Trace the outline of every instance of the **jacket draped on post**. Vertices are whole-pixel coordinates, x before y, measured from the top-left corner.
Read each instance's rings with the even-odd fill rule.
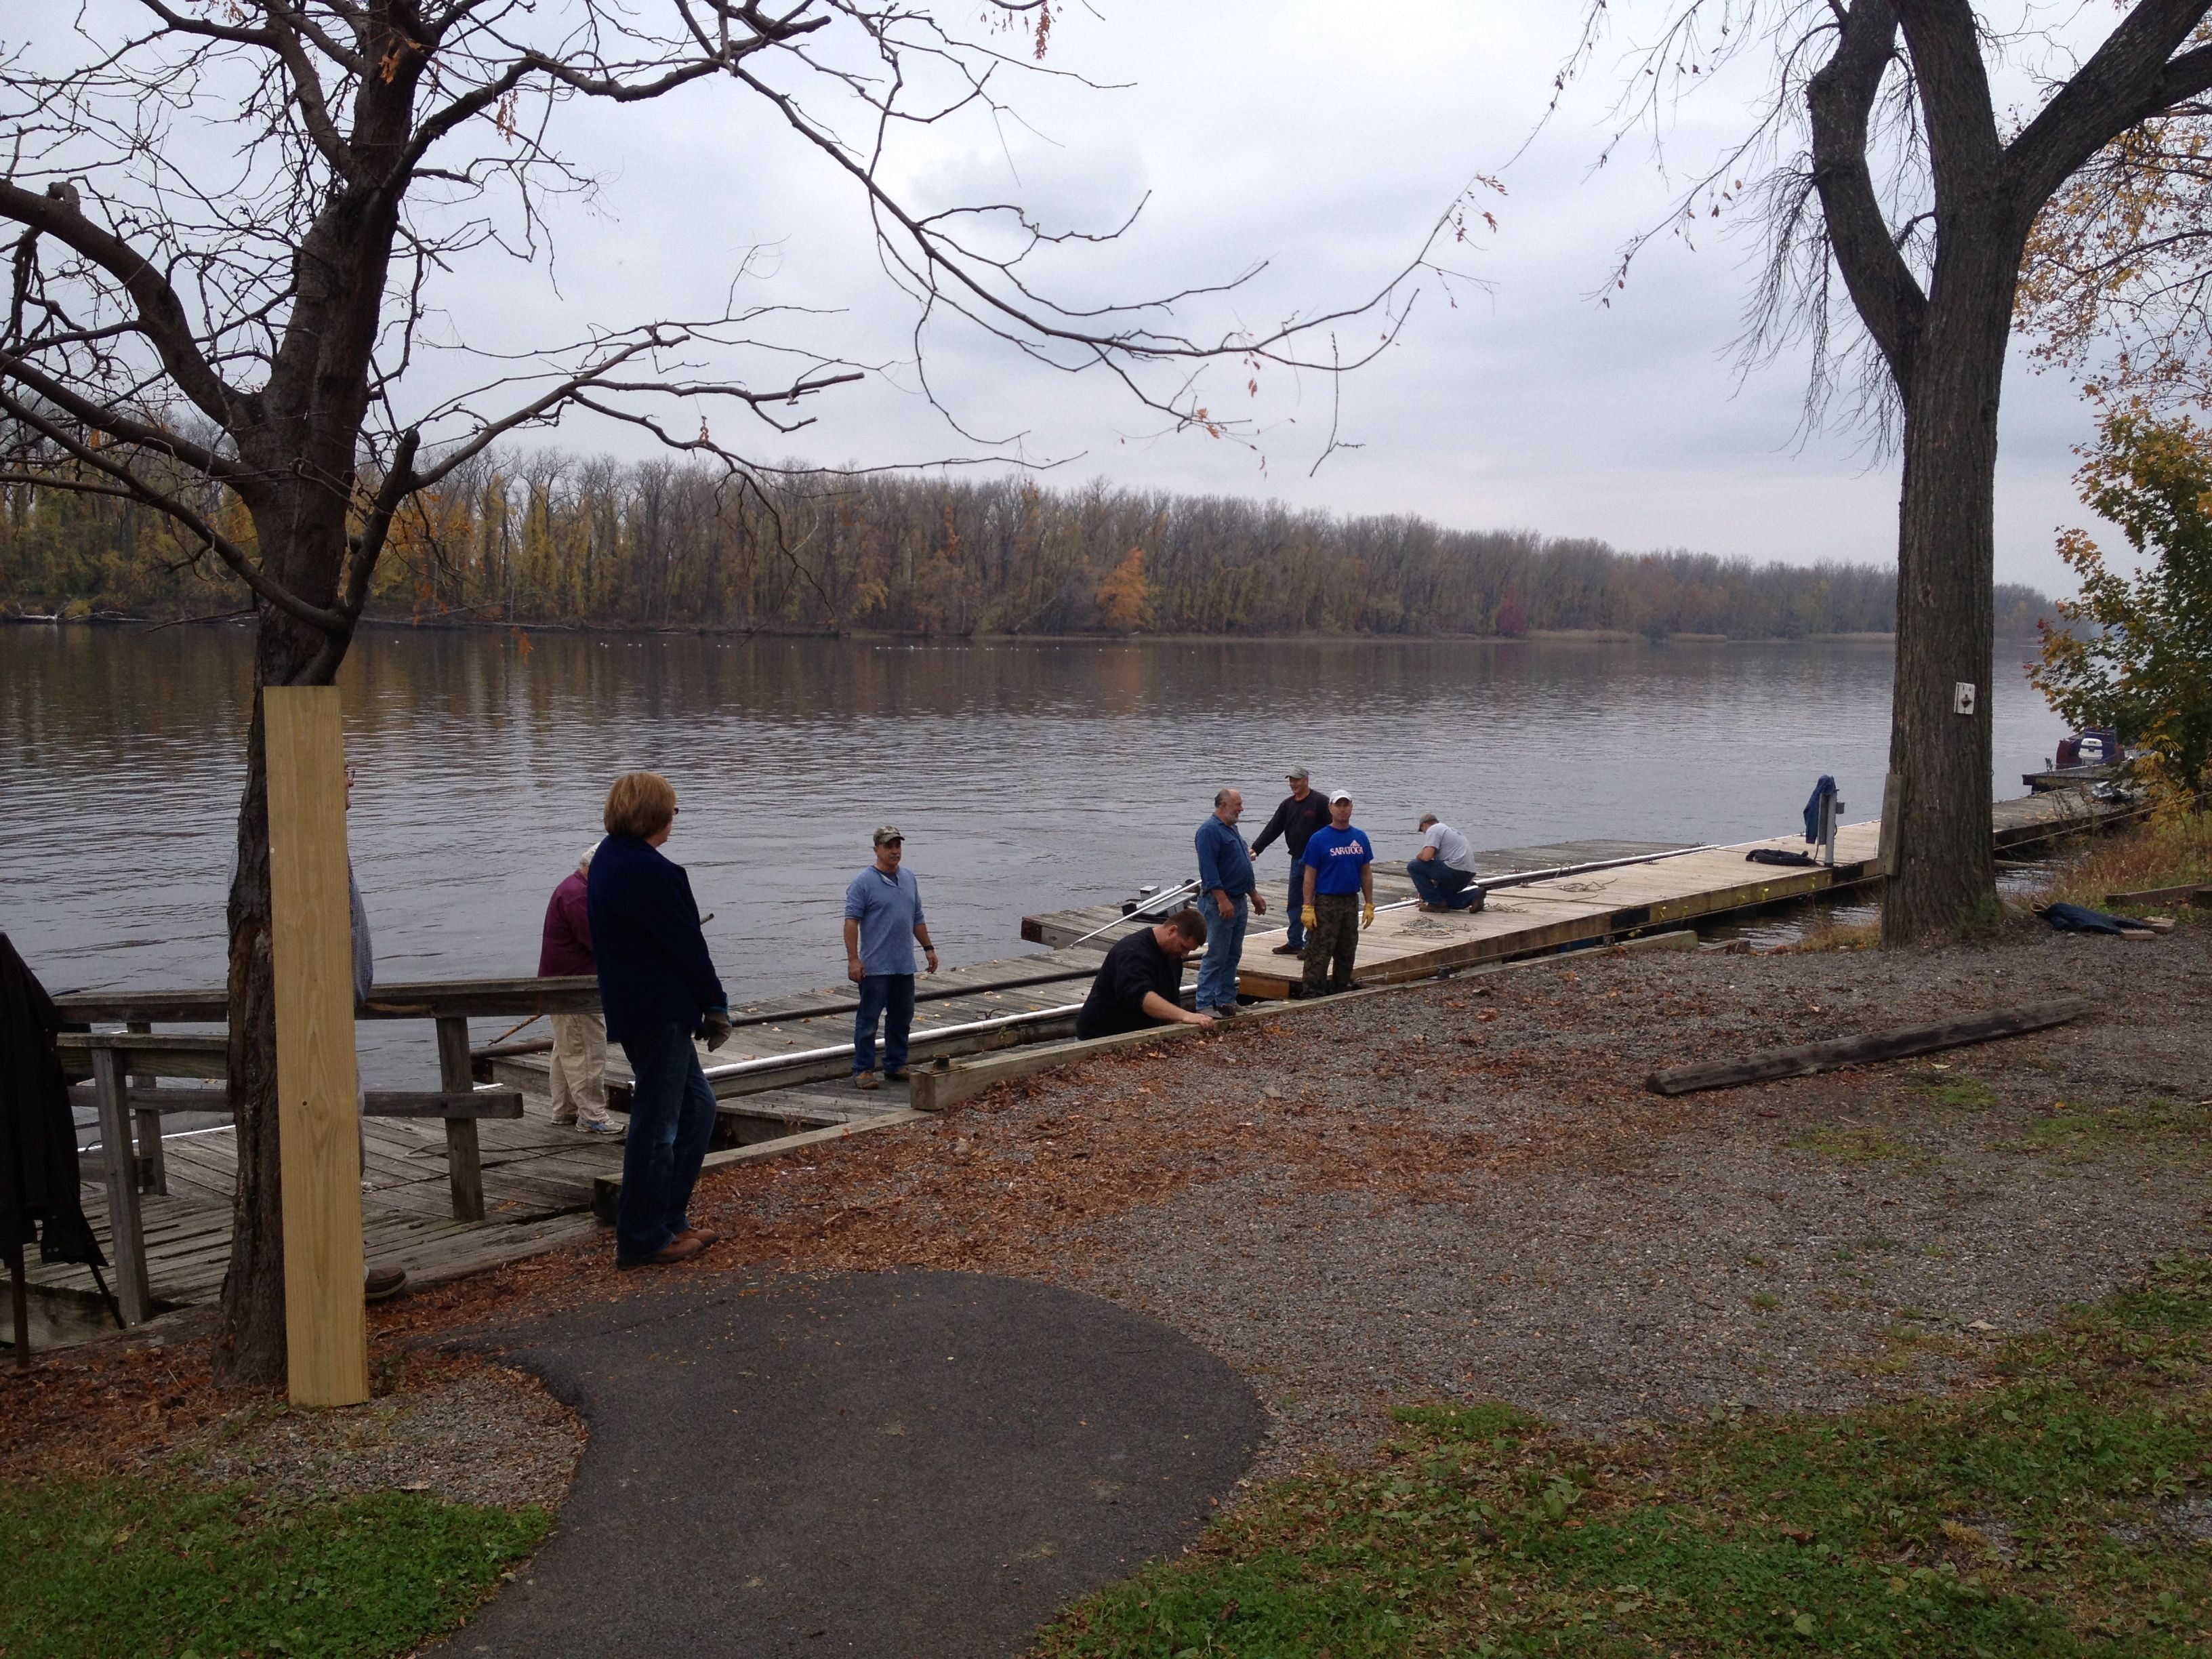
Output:
[[[74,1119],[54,1040],[62,1026],[53,1003],[4,933],[0,933],[0,1247],[10,1251],[37,1240],[42,1260],[103,1266],[106,1263],[79,1201],[80,1171]]]

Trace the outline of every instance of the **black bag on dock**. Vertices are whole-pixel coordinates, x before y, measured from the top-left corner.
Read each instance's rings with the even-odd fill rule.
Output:
[[[3,933],[0,933],[0,1249],[10,1255],[36,1238],[43,1261],[106,1265],[81,1204],[76,1127],[54,1039],[61,1027],[54,1005]]]

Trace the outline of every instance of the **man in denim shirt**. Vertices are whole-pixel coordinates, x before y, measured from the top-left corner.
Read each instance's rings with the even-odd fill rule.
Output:
[[[885,825],[873,833],[875,861],[848,884],[844,909],[843,933],[848,957],[848,975],[860,989],[856,1015],[853,1075],[856,1087],[868,1091],[879,1086],[875,1067],[877,1024],[883,1021],[885,1072],[893,1081],[906,1079],[909,1036],[915,1001],[914,944],[918,940],[925,949],[929,973],[937,973],[939,959],[928,935],[915,874],[902,868],[902,834],[896,826]]]
[[[1237,1013],[1237,974],[1249,912],[1266,913],[1265,897],[1259,893],[1249,854],[1236,828],[1243,805],[1238,790],[1224,787],[1214,797],[1215,811],[1199,828],[1195,838],[1202,905],[1211,903],[1206,950],[1195,989],[1196,1012],[1220,1018]]]

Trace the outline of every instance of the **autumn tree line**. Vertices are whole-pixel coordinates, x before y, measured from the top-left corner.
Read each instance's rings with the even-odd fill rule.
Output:
[[[1517,531],[1455,532],[1415,516],[1342,517],[1251,500],[1116,489],[1101,482],[1060,490],[1017,477],[966,481],[895,474],[836,480],[796,471],[757,483],[704,465],[541,452],[484,456],[400,514],[378,570],[368,614],[389,620],[803,633],[877,631],[940,636],[1113,633],[1522,635],[1559,629],[1772,639],[1892,630],[1895,573],[1874,564],[1755,562],[1684,551],[1625,554],[1601,542]],[[64,607],[167,617],[216,613],[246,599],[212,559],[195,558],[168,519],[126,501],[14,484],[0,494],[0,594],[24,611]],[[2030,633],[2050,605],[2035,590],[1999,588],[1999,632]]]

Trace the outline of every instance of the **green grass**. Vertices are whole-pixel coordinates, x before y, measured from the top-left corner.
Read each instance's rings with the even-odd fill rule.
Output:
[[[2207,1112],[2202,1106],[2168,1099],[2106,1106],[2092,1102],[2064,1104],[2030,1123],[2018,1145],[2020,1150],[2072,1161],[2094,1160],[2107,1154],[2134,1149],[2157,1152],[2172,1159],[2193,1164],[2204,1163]]]
[[[1950,1079],[1929,1078],[1912,1085],[1929,1105],[1946,1109],[1974,1112],[1986,1111],[1997,1103],[1997,1090],[1984,1080],[1963,1076]]]
[[[1990,1386],[1956,1397],[1885,1404],[1828,1418],[1715,1411],[1710,1422],[1592,1444],[1496,1404],[1401,1410],[1408,1435],[1383,1468],[1279,1483],[1212,1528],[1194,1550],[1079,1602],[1041,1635],[1039,1653],[1058,1659],[1109,1655],[1177,1659],[1395,1659],[1399,1656],[1890,1655],[1894,1659],[2154,1659],[2204,1653],[2212,1637],[2212,1545],[2191,1535],[2179,1504],[2212,1488],[2212,1263],[2190,1257],[2161,1262],[2138,1288],[2001,1350]]]
[[[549,1532],[552,1516],[536,1506],[513,1511],[446,1504],[424,1495],[393,1492],[261,1515],[246,1492],[124,1482],[54,1480],[0,1489],[0,1559],[9,1563],[5,1595],[0,1595],[0,1651],[7,1659],[216,1658],[219,1656],[391,1656],[410,1652],[426,1638],[455,1627]]]

